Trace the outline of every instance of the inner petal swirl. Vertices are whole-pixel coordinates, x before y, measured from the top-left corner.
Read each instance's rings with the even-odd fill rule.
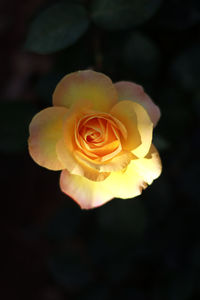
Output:
[[[92,159],[96,161],[106,161],[112,158],[118,154],[122,151],[121,141],[122,135],[120,130],[114,119],[111,115],[107,114],[98,114],[94,113],[96,114],[91,114],[83,116],[77,123],[75,134],[75,139],[78,150],[83,154]]]

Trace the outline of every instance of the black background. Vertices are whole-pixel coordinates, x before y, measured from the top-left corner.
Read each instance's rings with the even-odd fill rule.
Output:
[[[68,299],[113,299],[119,297],[124,299],[147,300],[200,300],[200,234],[199,164],[200,140],[200,2],[179,0],[160,1],[160,5],[150,17],[138,24],[126,23],[127,15],[122,10],[119,23],[113,17],[99,21],[92,17],[92,1],[64,1],[80,3],[86,10],[90,21],[87,29],[72,44],[52,53],[42,54],[32,50],[26,44],[27,36],[34,43],[30,36],[30,24],[42,10],[47,8],[55,1],[35,0],[22,1],[1,1],[1,20],[0,24],[1,44],[0,50],[1,72],[0,128],[1,232],[1,269],[3,277],[3,286],[0,292],[1,299],[63,300]],[[100,208],[89,211],[83,211],[69,198],[61,193],[59,186],[59,172],[48,171],[35,164],[29,156],[27,148],[28,124],[35,113],[46,107],[51,106],[51,95],[58,81],[67,73],[89,68],[105,73],[114,81],[127,80],[142,84],[147,92],[161,108],[162,116],[154,134],[154,142],[160,153],[163,165],[162,175],[138,198],[127,200],[116,199]],[[126,6],[126,1],[121,1],[120,7]],[[135,0],[127,3],[136,3],[141,1]],[[153,9],[151,4],[146,11]],[[125,28],[117,28],[124,24]]]

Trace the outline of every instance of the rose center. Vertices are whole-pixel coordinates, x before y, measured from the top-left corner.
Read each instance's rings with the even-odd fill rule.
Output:
[[[91,158],[105,160],[110,159],[110,155],[115,155],[121,151],[121,147],[120,134],[117,126],[115,122],[111,116],[102,114],[95,115],[91,114],[83,117],[79,122],[77,126],[76,138],[77,146],[79,146],[80,151]]]

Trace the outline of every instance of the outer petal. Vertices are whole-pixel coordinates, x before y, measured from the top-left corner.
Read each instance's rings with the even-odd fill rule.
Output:
[[[29,147],[29,151],[31,156],[35,162],[42,166],[52,170],[59,170],[63,169],[63,166],[57,157],[56,150],[56,145],[58,141],[62,135],[62,130],[63,122],[67,114],[67,109],[63,107],[51,107],[43,110],[34,116],[31,122],[29,127],[30,135],[28,142]]]
[[[70,174],[67,170],[63,170],[61,174],[60,181],[60,186],[62,191],[69,196],[76,202],[79,204],[82,209],[90,209],[104,204],[113,198],[113,194],[103,183],[106,181],[98,182],[92,181],[87,179],[87,178],[81,176]]]
[[[110,200],[115,197],[124,198],[131,198],[137,196],[141,194],[143,188],[147,186],[144,182],[143,178],[140,176],[132,165],[132,162],[130,164],[125,172],[114,172],[110,174],[110,176],[103,181],[99,182],[95,182],[88,179],[84,177],[70,174],[69,172],[65,170],[61,172],[60,184],[61,190],[66,194],[70,196],[73,200],[79,204],[82,209],[89,209],[94,208],[100,206],[104,204]]]
[[[93,109],[101,111],[106,112],[117,102],[117,93],[114,86],[109,78],[103,74],[90,70],[80,71],[72,73],[64,77],[58,84],[53,94],[53,104],[56,106],[63,106],[70,107],[75,104],[81,101],[91,102]]]
[[[134,83],[125,81],[121,81],[116,83],[115,86],[118,93],[119,100],[131,100],[140,104],[144,106],[150,116],[155,128],[161,114],[158,106],[154,104],[150,97],[146,94],[141,86]]]
[[[153,144],[152,144],[148,154],[147,154],[145,158],[142,158],[137,160],[133,160],[132,163],[136,168],[139,175],[143,177],[145,182],[146,182],[150,185],[153,181],[155,179],[159,177],[161,173],[162,169],[161,161],[157,150]]]
[[[79,162],[81,165],[85,165],[100,172],[110,172],[122,170],[127,167],[133,158],[135,158],[135,157],[131,152],[125,151],[108,161],[104,162],[92,160],[88,158],[84,155],[78,151],[77,150],[74,154],[76,158]]]
[[[161,164],[159,156],[157,151],[153,145],[152,145],[148,154],[145,158],[135,160],[131,161],[126,170],[121,172],[114,172],[110,174],[110,176],[101,182],[94,182],[80,176],[74,175],[69,174],[69,172],[65,170],[62,172],[60,182],[61,190],[65,193],[71,197],[84,209],[90,209],[104,204],[110,200],[114,197],[124,198],[123,199],[136,197],[141,194],[142,190],[147,187],[147,183],[149,184],[160,175],[161,171]]]
[[[124,147],[128,150],[132,150],[133,154],[139,157],[144,157],[148,152],[151,145],[152,139],[153,124],[148,114],[144,108],[139,104],[135,102],[127,101],[121,101],[116,104],[112,109],[110,113],[120,120],[125,126],[128,134],[127,141],[124,142]]]

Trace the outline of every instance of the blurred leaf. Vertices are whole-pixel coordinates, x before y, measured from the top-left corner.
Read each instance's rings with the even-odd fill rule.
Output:
[[[140,197],[136,199],[120,200],[116,199],[112,201],[105,206],[98,209],[98,220],[100,228],[107,233],[116,235],[119,237],[120,235],[125,237],[125,236],[129,235],[133,237],[141,236],[143,234],[146,227],[146,214],[144,206]]]
[[[87,285],[91,283],[93,279],[91,270],[88,264],[80,254],[76,251],[72,249],[68,249],[63,253],[59,254],[55,254],[55,255],[49,258],[48,263],[49,270],[56,283],[62,286],[67,289],[78,289],[86,287]]]
[[[27,148],[28,130],[29,124],[32,118],[37,111],[36,107],[32,103],[18,102],[2,102],[0,105],[0,151],[6,153],[18,153],[23,151]]]
[[[125,0],[127,1],[121,0],[95,0],[92,1],[91,14],[92,18],[97,25],[106,29],[111,30],[125,29],[142,24],[153,16],[160,6],[162,1],[163,0]]]
[[[33,21],[31,25],[25,46],[27,50],[29,50],[41,54],[45,54],[52,53],[65,48],[73,44],[85,33],[87,29],[89,24],[89,20],[85,9],[82,5],[62,2],[58,2],[40,13]]]
[[[137,76],[138,79],[151,79],[157,74],[160,61],[160,55],[159,51],[157,47],[154,43],[149,37],[137,32],[138,33],[132,33],[126,43],[124,48],[123,55],[123,60],[127,68],[131,69],[133,73]]]
[[[192,47],[186,50],[176,58],[171,67],[172,78],[176,80],[180,87],[184,89],[184,90],[191,91],[199,89],[200,83],[200,55],[199,57],[200,49],[200,44],[197,44]]]

